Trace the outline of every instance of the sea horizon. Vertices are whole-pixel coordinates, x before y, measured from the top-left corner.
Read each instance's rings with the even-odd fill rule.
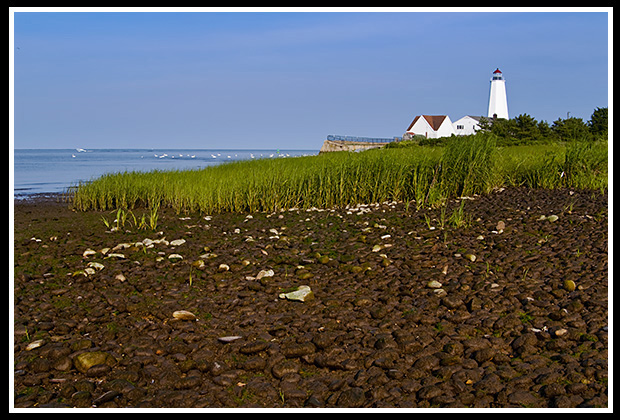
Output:
[[[14,199],[25,198],[33,194],[62,193],[81,182],[86,182],[108,173],[131,171],[199,169],[227,162],[265,158],[280,158],[313,155],[318,154],[318,149],[283,149],[271,148],[265,149],[195,148],[28,148],[13,148],[12,186]]]

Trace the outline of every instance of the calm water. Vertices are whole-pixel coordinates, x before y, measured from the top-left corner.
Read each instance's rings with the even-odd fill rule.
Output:
[[[33,194],[48,193],[59,193],[81,181],[88,181],[106,173],[129,171],[141,171],[175,169],[190,169],[201,168],[235,160],[245,160],[263,158],[279,158],[318,154],[318,150],[235,150],[147,149],[14,149],[14,197],[19,198]]]

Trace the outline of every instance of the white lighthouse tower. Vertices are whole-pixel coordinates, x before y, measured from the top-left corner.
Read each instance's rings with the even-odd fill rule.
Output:
[[[491,80],[488,110],[488,118],[500,118],[509,119],[507,101],[505,81],[501,72],[498,67],[493,73],[493,76]]]

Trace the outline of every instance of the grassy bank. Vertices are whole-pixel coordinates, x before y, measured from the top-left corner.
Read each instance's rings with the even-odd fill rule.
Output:
[[[440,205],[446,198],[487,192],[495,187],[517,185],[535,188],[558,188],[563,187],[601,189],[607,188],[607,143],[585,142],[531,146],[497,147],[493,134],[483,133],[465,138],[452,138],[442,147],[419,146],[402,149],[378,149],[360,153],[338,152],[317,156],[235,162],[197,170],[111,173],[79,185],[73,197],[73,205],[80,210],[110,210],[121,208],[168,206],[180,213],[198,211],[203,213],[273,211],[291,208],[334,207],[391,200],[411,202],[418,207]]]

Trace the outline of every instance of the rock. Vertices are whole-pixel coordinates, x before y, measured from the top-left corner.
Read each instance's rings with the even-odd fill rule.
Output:
[[[499,231],[503,231],[505,228],[505,222],[501,221],[499,221],[496,226],[496,229],[499,233]]]
[[[96,406],[103,404],[112,400],[120,395],[120,392],[113,390],[111,390],[106,392],[97,398],[93,400],[93,405]]]
[[[297,290],[287,293],[283,293],[279,294],[279,298],[291,300],[296,301],[306,302],[310,300],[314,299],[314,295],[312,291],[309,286],[305,285],[300,285]]]
[[[176,262],[181,260],[184,258],[179,254],[170,254],[168,257],[168,259],[172,262]]]
[[[100,263],[94,262],[90,262],[88,265],[88,267],[95,269],[100,271],[101,270],[104,268],[104,267],[105,266]]]
[[[376,305],[372,307],[371,306],[370,311],[371,317],[374,319],[380,319],[384,318],[387,314],[388,312],[388,308],[387,310],[386,305]]]
[[[272,367],[271,371],[274,377],[280,379],[289,374],[294,374],[300,371],[300,366],[299,362],[293,359],[286,359],[277,363]]]
[[[110,258],[125,259],[125,255],[120,253],[110,253],[108,254],[107,254],[106,258]]]
[[[456,296],[447,296],[442,299],[442,301],[443,305],[447,307],[449,309],[455,309],[460,306],[463,305],[463,300]]]
[[[97,252],[93,250],[89,248],[85,250],[82,255],[86,258],[92,255],[95,255],[96,253]]]
[[[565,280],[563,284],[564,285],[564,289],[568,291],[569,292],[573,292],[576,288],[576,284],[571,280]]]
[[[197,260],[192,263],[192,267],[196,268],[197,269],[201,270],[205,268],[205,264],[203,260],[202,259],[198,259],[200,260]]]
[[[101,377],[106,375],[111,371],[111,367],[109,365],[105,364],[101,363],[103,364],[97,364],[90,367],[85,373],[87,376],[92,377]]]
[[[32,342],[28,344],[25,350],[28,351],[30,351],[37,348],[42,346],[45,342],[45,341],[41,339]]]
[[[85,350],[92,347],[93,345],[92,341],[89,339],[79,339],[71,344],[70,349],[75,352],[82,350]]]
[[[318,257],[318,262],[322,264],[327,264],[330,260],[329,256],[325,255]]]
[[[354,387],[346,390],[341,393],[337,401],[337,407],[358,408],[363,406],[365,402],[365,394],[363,389],[358,387]]]
[[[83,373],[85,373],[93,366],[105,364],[112,367],[117,363],[114,357],[108,353],[103,351],[94,351],[92,352],[88,352],[82,353],[78,355],[74,358],[73,362],[77,370]]]
[[[546,217],[546,220],[550,222],[554,222],[558,220],[560,218],[556,215],[551,215]]]
[[[273,277],[275,273],[274,272],[272,269],[267,269],[269,270],[262,270],[257,274],[256,279],[257,280],[259,280],[266,277]]]
[[[230,267],[226,264],[220,264],[218,268],[218,272],[225,272],[230,270]]]
[[[267,361],[263,357],[256,355],[257,356],[252,356],[246,359],[241,365],[244,370],[257,371],[262,371],[267,365]]]
[[[187,241],[183,239],[178,239],[169,242],[169,245],[174,246],[179,246],[185,243]]]
[[[508,396],[508,400],[511,404],[523,406],[527,407],[531,407],[538,402],[538,398],[531,393],[527,391],[520,391],[520,390],[512,393]]]
[[[426,386],[422,388],[418,391],[418,398],[422,399],[423,400],[429,400],[439,396],[443,394],[443,390],[439,387],[435,385],[429,385],[431,386]]]
[[[127,249],[131,247],[133,245],[129,243],[121,243],[112,248],[112,251],[116,251],[122,249]]]
[[[214,253],[210,252],[205,253],[207,254],[203,254],[199,256],[199,258],[204,259],[212,259],[217,257],[218,255]]]
[[[265,341],[259,340],[254,340],[256,341],[249,342],[244,345],[238,350],[243,354],[247,354],[245,355],[251,354],[258,353],[265,350],[269,347],[269,343]]]
[[[556,337],[560,337],[564,335],[568,332],[568,330],[564,328],[558,328],[553,331],[553,333]]]
[[[476,256],[475,255],[470,253],[465,253],[467,254],[463,254],[463,257],[473,262],[476,260]]]
[[[298,278],[302,280],[306,280],[313,277],[313,274],[310,272],[304,269],[305,270],[298,270],[297,275]]]
[[[290,344],[283,346],[281,350],[285,357],[290,358],[300,357],[306,355],[314,353],[316,349],[314,345],[310,342],[307,342],[299,344],[295,343],[296,344]]]
[[[435,280],[431,280],[433,281],[429,281],[426,286],[429,288],[434,289],[438,289],[442,287],[442,284],[439,282]]]
[[[184,310],[178,310],[180,311],[175,311],[172,316],[176,319],[183,320],[194,320],[197,318],[196,315],[188,311]]]
[[[447,293],[445,290],[446,289],[439,288],[433,290],[434,295],[440,298],[446,297]]]
[[[482,300],[475,296],[468,301],[467,306],[468,310],[471,311],[476,311],[481,309],[483,304]]]
[[[224,336],[222,337],[218,337],[218,341],[222,342],[223,343],[229,343],[237,340],[242,338],[242,336]]]

